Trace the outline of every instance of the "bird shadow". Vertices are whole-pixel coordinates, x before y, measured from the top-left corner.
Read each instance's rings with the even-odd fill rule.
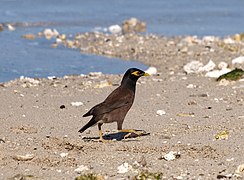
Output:
[[[125,132],[119,132],[107,134],[103,135],[103,139],[105,140],[109,140],[120,141],[127,139],[132,139],[142,136],[146,136],[151,134],[143,130],[135,130],[136,132],[140,132],[140,134],[138,133],[139,134],[132,132],[133,133]],[[99,137],[83,137],[82,140],[87,141],[98,141],[99,139]]]

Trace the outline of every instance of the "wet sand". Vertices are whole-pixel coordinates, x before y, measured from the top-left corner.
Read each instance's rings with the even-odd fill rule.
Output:
[[[39,79],[23,78],[0,84],[0,119],[1,123],[0,130],[0,179],[7,179],[17,175],[29,179],[28,174],[38,179],[73,179],[81,174],[92,173],[102,179],[131,179],[139,173],[145,171],[162,174],[162,179],[214,179],[231,176],[233,180],[244,177],[243,172],[236,173],[238,166],[244,163],[243,149],[244,115],[244,94],[243,81],[235,81],[226,83],[222,85],[213,78],[204,77],[205,73],[194,74],[186,74],[182,68],[185,64],[194,60],[200,61],[205,65],[210,59],[217,64],[222,61],[226,62],[232,70],[236,65],[243,69],[244,64],[232,65],[231,61],[235,58],[244,55],[244,41],[227,42],[228,38],[224,39],[206,37],[202,39],[191,37],[163,37],[152,35],[127,34],[123,35],[107,35],[99,33],[86,33],[75,37],[72,44],[64,43],[69,47],[75,46],[83,53],[95,54],[136,60],[157,68],[158,73],[149,77],[144,77],[140,79],[137,85],[136,99],[124,122],[123,128],[141,129],[151,134],[150,135],[124,139],[107,143],[96,142],[95,138],[88,141],[82,138],[98,137],[98,131],[96,126],[91,128],[82,134],[77,132],[90,118],[82,118],[83,114],[94,105],[104,100],[111,91],[117,87],[123,75],[115,75],[93,74],[81,76],[67,76],[62,78],[46,79]],[[105,124],[102,128],[105,134],[115,133],[112,137],[118,136],[115,130],[117,124]],[[171,151],[175,151],[180,153],[177,159],[168,161],[161,157]],[[124,162],[129,164],[124,173],[118,173],[118,169]],[[158,110],[162,110],[166,113],[162,115],[156,114]],[[226,134],[217,136],[220,132],[227,132]],[[80,102],[79,106],[75,106],[74,102]],[[26,158],[25,154],[30,154],[30,158]],[[18,154],[24,156],[19,158]]]

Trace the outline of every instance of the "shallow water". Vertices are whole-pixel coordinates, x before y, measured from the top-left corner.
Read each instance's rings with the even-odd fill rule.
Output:
[[[128,67],[135,66],[144,69],[147,67],[139,62],[122,61],[114,58],[109,58],[81,54],[76,50],[61,48],[54,49],[50,48],[50,42],[43,39],[38,39],[33,41],[29,41],[21,38],[21,35],[28,33],[36,33],[50,27],[55,28],[61,33],[70,34],[74,34],[78,32],[85,32],[94,30],[97,27],[105,28],[114,24],[121,24],[122,21],[131,17],[136,17],[141,20],[146,21],[148,26],[147,32],[170,36],[175,35],[199,35],[197,36],[210,35],[225,36],[231,34],[239,33],[244,31],[244,13],[243,9],[244,5],[244,0],[216,0],[212,1],[208,0],[200,0],[196,1],[192,0],[158,1],[136,0],[132,1],[126,0],[108,0],[104,1],[98,0],[85,1],[77,0],[12,0],[0,0],[0,23],[23,23],[27,22],[36,23],[41,23],[42,25],[23,27],[17,27],[15,31],[11,32],[6,30],[0,33],[0,37],[1,41],[0,46],[1,51],[0,56],[0,82],[16,78],[22,75],[33,77],[46,77],[50,75],[61,76],[68,74],[76,74],[87,73],[93,71],[101,71],[105,73],[123,73]]]

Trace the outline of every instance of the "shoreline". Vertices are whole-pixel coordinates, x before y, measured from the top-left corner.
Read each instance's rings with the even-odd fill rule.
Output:
[[[244,163],[243,151],[244,147],[243,134],[244,127],[243,122],[244,92],[243,81],[232,81],[222,84],[214,78],[205,77],[206,72],[186,74],[184,70],[185,65],[194,60],[200,61],[205,65],[211,60],[218,66],[221,61],[227,63],[231,69],[238,67],[243,69],[244,63],[233,64],[231,60],[244,55],[244,42],[231,39],[217,39],[211,36],[199,39],[190,36],[181,38],[170,38],[154,36],[145,36],[137,34],[117,35],[110,35],[89,33],[81,35],[77,35],[74,40],[65,38],[60,45],[80,50],[84,53],[115,56],[125,59],[134,59],[157,68],[158,72],[154,75],[141,78],[138,83],[135,102],[125,119],[123,128],[143,129],[151,135],[108,143],[88,142],[83,140],[82,137],[98,137],[97,127],[93,127],[82,135],[77,132],[79,128],[87,122],[89,118],[81,118],[82,114],[94,105],[102,101],[120,82],[123,75],[108,75],[96,73],[82,76],[69,76],[51,79],[43,78],[23,78],[1,83],[0,90],[0,120],[2,124],[0,128],[0,162],[1,168],[0,179],[12,178],[18,174],[23,177],[31,175],[39,179],[73,179],[83,174],[92,173],[102,179],[116,179],[121,178],[130,179],[141,172],[162,173],[162,179],[174,179],[215,179],[222,177],[237,179],[244,176],[243,172],[237,172],[238,167]],[[161,157],[172,151],[181,153],[178,158],[168,161]],[[116,124],[107,124],[102,127],[103,133],[113,133],[116,128]],[[29,155],[26,160],[16,160],[16,157]],[[122,174],[117,168],[124,166],[125,170]],[[165,113],[159,114],[158,109]]]

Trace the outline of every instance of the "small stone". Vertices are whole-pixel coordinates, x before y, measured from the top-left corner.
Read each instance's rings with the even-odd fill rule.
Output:
[[[108,29],[110,33],[115,34],[120,34],[122,32],[122,28],[118,25],[111,25]]]
[[[232,60],[232,64],[243,64],[244,62],[244,56],[239,56],[241,57],[238,57]]]
[[[73,106],[80,107],[78,106],[82,106],[85,105],[81,102],[71,102],[71,105]]]
[[[220,62],[218,65],[218,69],[220,70],[225,69],[229,66],[228,65],[226,62]]]
[[[165,115],[167,113],[163,110],[157,110],[156,114],[160,116]]]
[[[69,153],[62,153],[59,155],[63,158],[69,155],[67,154]]]
[[[238,166],[236,172],[237,173],[244,173],[244,164],[242,164]]]
[[[13,156],[13,159],[19,161],[28,161],[33,159],[34,158],[34,154],[27,154],[25,155],[17,155]]]
[[[9,31],[14,31],[15,29],[15,27],[13,25],[9,24],[7,24],[7,27]]]
[[[186,47],[182,47],[184,48],[180,49],[180,52],[183,53],[187,53],[188,52],[188,48]]]
[[[156,75],[157,73],[157,69],[154,67],[149,67],[145,72],[151,75]]]
[[[190,89],[195,88],[196,88],[196,85],[190,84],[186,86],[188,87],[186,88],[192,88]]]
[[[227,68],[225,68],[221,70],[214,70],[206,73],[205,76],[205,77],[218,78],[218,77],[231,71],[231,69]]]
[[[162,160],[163,159],[167,161],[170,161],[180,158],[181,155],[180,152],[174,151],[170,151],[170,152],[162,156]]]
[[[21,36],[22,38],[30,40],[34,40],[35,39],[35,35],[33,34],[25,34]]]
[[[80,174],[84,171],[86,171],[90,170],[87,166],[81,165],[79,167],[78,165],[78,169],[77,167],[74,171],[79,174]]]
[[[119,170],[117,171],[119,174],[123,174],[129,171],[132,167],[132,166],[127,163],[123,163],[123,164],[116,168]]]
[[[60,109],[64,109],[65,107],[65,105],[61,105],[60,108]]]
[[[203,67],[203,63],[202,63],[198,61],[192,61],[188,63],[183,67],[183,68],[186,73],[188,74],[193,73],[197,73],[201,66],[202,67]]]
[[[98,77],[102,75],[102,72],[91,72],[90,71],[89,76],[95,77]]]

